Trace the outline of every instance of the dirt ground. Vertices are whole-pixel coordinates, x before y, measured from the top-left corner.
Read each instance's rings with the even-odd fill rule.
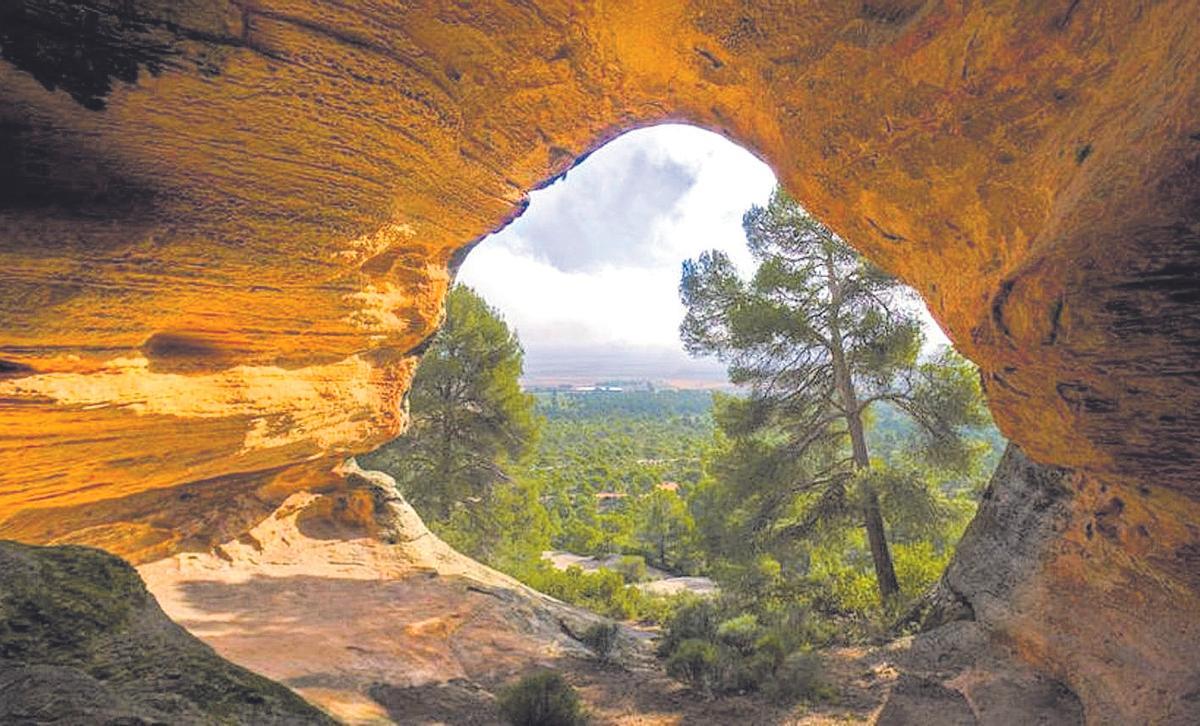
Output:
[[[872,722],[885,698],[893,674],[880,667],[871,653],[854,649],[839,649],[828,652],[828,665],[838,696],[827,702],[780,707],[755,694],[706,699],[665,675],[660,667],[644,666],[632,668],[568,656],[549,665],[577,688],[594,724],[609,726],[682,726],[690,724],[776,726],[837,726]],[[502,723],[493,695],[504,683],[483,684],[460,680],[405,688],[381,687],[372,694],[387,710],[396,723],[489,726]]]
[[[781,707],[758,695],[728,696],[707,700],[665,675],[662,669],[624,669],[593,662],[579,662],[561,669],[580,691],[596,723],[620,726],[671,726],[692,724],[829,726],[870,722],[883,703],[892,674],[877,665],[875,655],[859,649],[835,649],[827,653],[828,676],[838,696],[827,702]]]

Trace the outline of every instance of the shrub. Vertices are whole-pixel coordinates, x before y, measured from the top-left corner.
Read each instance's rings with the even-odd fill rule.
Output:
[[[753,613],[744,613],[720,623],[716,630],[716,635],[719,642],[732,648],[743,654],[748,654],[754,650],[754,646],[760,631],[758,619]]]
[[[612,569],[621,575],[626,583],[637,583],[646,579],[647,575],[647,567],[643,557],[634,555],[627,555],[619,558],[617,562],[612,565]]]
[[[831,636],[829,623],[814,614],[804,603],[792,603],[775,608],[747,611],[737,602],[727,598],[715,600],[694,600],[680,606],[665,628],[658,652],[667,662],[667,673],[709,695],[720,693],[762,691],[777,699],[787,701],[820,699],[833,693],[822,677],[824,663],[812,650],[814,646],[826,643]]]
[[[696,639],[689,639],[681,642],[667,660],[667,671],[669,675],[688,684],[696,690],[706,695],[711,694],[718,680],[719,662],[719,652],[714,645],[704,640]]]
[[[822,700],[833,696],[833,690],[824,678],[824,662],[819,654],[809,651],[796,651],[786,657],[764,689],[771,699],[782,702],[809,701]]]
[[[513,726],[581,726],[587,723],[586,715],[574,688],[556,672],[544,671],[525,676],[502,691],[498,700],[501,715]]]
[[[903,593],[915,594],[924,593],[938,581],[948,565],[954,548],[945,548],[941,551],[936,550],[932,542],[925,541],[910,543],[897,543],[893,546],[895,570]]]
[[[639,612],[639,619],[660,624],[665,624],[671,620],[680,608],[692,602],[698,597],[686,591],[672,595],[664,596],[644,594]]]
[[[802,605],[792,605],[776,615],[771,623],[760,629],[760,635],[754,645],[755,652],[770,658],[773,670],[781,666],[788,655],[798,650],[826,645],[831,641],[837,631],[831,623],[815,614]]]
[[[670,656],[683,641],[694,639],[708,641],[715,640],[718,614],[717,607],[713,602],[705,599],[695,599],[680,606],[668,623],[658,647],[659,654],[665,657]]]
[[[619,631],[619,627],[613,622],[602,622],[593,625],[584,632],[581,639],[599,658],[605,661],[609,661],[617,646]]]
[[[759,653],[743,654],[731,648],[718,648],[719,656],[719,691],[741,693],[759,690],[772,676],[772,663],[770,658]]]

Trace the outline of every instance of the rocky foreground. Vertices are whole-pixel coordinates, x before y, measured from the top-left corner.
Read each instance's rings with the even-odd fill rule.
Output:
[[[1070,690],[1015,660],[974,618],[1001,576],[953,566],[927,620],[933,627],[922,635],[873,648],[839,648],[826,652],[829,679],[838,697],[827,703],[789,707],[746,696],[707,701],[666,677],[644,643],[626,631],[615,663],[600,663],[576,637],[600,618],[550,599],[458,553],[430,532],[384,474],[347,469],[348,488],[295,494],[248,533],[206,552],[182,553],[133,569],[115,557],[84,547],[0,546],[0,723],[328,723],[332,718],[347,724],[500,724],[494,694],[505,684],[538,667],[558,669],[579,688],[597,724],[725,724],[739,721],[768,724],[1079,724],[1084,719],[1080,701]],[[1025,496],[1031,507],[1054,506],[1050,480],[1038,479],[1020,454],[1011,452],[993,484],[993,497]],[[1008,569],[1023,567],[1020,556],[1001,557],[993,530],[981,525],[963,541],[962,551],[986,549]]]
[[[587,658],[590,653],[574,636],[601,619],[540,595],[512,579],[458,553],[432,534],[398,493],[391,478],[374,472],[351,472],[351,488],[322,494],[307,492],[294,494],[274,513],[244,535],[204,553],[182,553],[138,568],[167,613],[226,658],[285,684],[344,723],[448,721],[493,711],[491,691],[534,667],[551,667],[564,658]]]

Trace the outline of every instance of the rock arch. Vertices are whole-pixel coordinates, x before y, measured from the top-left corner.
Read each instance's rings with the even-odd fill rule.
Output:
[[[1200,484],[1200,45],[1200,7],[1190,0],[990,3],[884,0],[789,4],[724,0],[611,3],[378,3],[359,6],[256,0],[76,4],[49,0],[0,10],[0,152],[5,174],[0,191],[0,536],[39,542],[85,541],[140,560],[233,534],[287,492],[327,482],[334,463],[402,429],[403,395],[422,342],[436,326],[451,267],[466,244],[518,214],[526,194],[623,129],[680,119],[727,134],[768,161],[792,193],[866,253],[916,286],[960,348],[981,365],[997,422],[1037,463],[1069,467],[1064,504],[1008,521],[1032,494],[997,509],[997,527],[1028,527],[1038,535],[997,540],[995,553],[1020,544],[1026,564],[1017,583],[975,614],[1025,658],[1064,679],[1079,693],[1092,721],[1193,721],[1200,706]]]

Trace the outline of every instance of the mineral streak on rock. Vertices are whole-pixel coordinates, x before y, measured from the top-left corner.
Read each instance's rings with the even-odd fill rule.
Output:
[[[1142,719],[1170,721],[1200,708],[1195,689],[1133,699],[1126,684],[1097,679],[1097,657],[1110,671],[1167,668],[1155,648],[1200,645],[1193,606],[1168,645],[1157,613],[1195,599],[1200,408],[1200,6],[1192,0],[980,3],[909,0],[766,2],[315,3],[302,0],[5,3],[0,16],[0,534],[35,541],[91,541],[141,560],[224,540],[221,500],[203,495],[202,481],[266,512],[351,453],[370,449],[404,427],[403,398],[419,349],[438,323],[456,252],[521,211],[527,191],[564,172],[580,156],[626,129],[666,120],[687,121],[728,135],[768,160],[792,194],[868,255],[918,288],[956,344],[980,365],[997,423],[1037,461],[1073,468],[1083,483],[1065,505],[1072,521],[1031,576],[1027,591],[1044,593],[1020,620],[1024,653],[1063,674],[1094,720],[1112,704],[1132,703]],[[1112,631],[1102,656],[1073,627],[1084,603]],[[170,501],[161,518],[147,497]],[[1172,684],[1198,678],[1195,663]]]

